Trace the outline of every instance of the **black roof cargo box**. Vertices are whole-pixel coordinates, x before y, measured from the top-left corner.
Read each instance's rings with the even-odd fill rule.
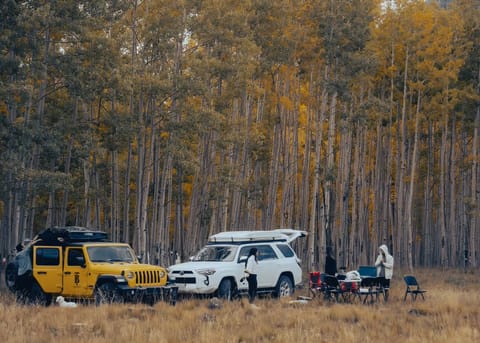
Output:
[[[42,239],[37,244],[46,245],[54,245],[78,242],[100,242],[109,241],[108,236],[106,232],[94,230],[87,228],[76,226],[69,226],[67,227],[55,227],[46,229],[38,234],[38,239]]]

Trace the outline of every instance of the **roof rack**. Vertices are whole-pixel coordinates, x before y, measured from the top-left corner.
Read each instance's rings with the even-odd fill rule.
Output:
[[[94,230],[88,228],[76,226],[69,226],[65,227],[58,227],[48,228],[39,233],[37,238],[40,239],[38,243],[44,245],[55,245],[68,243],[81,242],[102,242],[109,241],[107,233],[102,231]]]
[[[210,244],[217,243],[238,243],[277,241],[290,243],[300,237],[304,237],[308,234],[306,231],[284,228],[285,229],[265,230],[255,230],[233,231],[217,233],[209,237],[208,241]]]
[[[280,232],[272,231],[232,231],[230,232],[223,232],[215,234],[209,237],[209,243],[234,243],[247,242],[270,241],[288,241],[288,236]]]

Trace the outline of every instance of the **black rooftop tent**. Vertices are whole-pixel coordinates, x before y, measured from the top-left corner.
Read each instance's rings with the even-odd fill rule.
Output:
[[[74,226],[68,227],[55,227],[46,229],[39,233],[36,240],[39,240],[38,244],[47,245],[55,245],[68,243],[81,242],[102,242],[109,241],[107,233],[102,231],[98,231],[82,227]]]

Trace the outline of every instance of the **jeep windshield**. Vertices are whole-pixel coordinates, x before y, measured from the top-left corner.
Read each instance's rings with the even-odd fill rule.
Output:
[[[122,262],[131,263],[137,260],[131,250],[128,246],[97,246],[93,247],[87,247],[87,251],[91,262]]]
[[[208,245],[210,246],[206,246],[199,251],[197,255],[193,257],[192,261],[210,261],[229,262],[234,260],[237,248],[236,246],[212,246]]]

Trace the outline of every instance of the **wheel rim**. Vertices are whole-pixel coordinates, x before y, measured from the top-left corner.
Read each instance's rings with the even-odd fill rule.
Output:
[[[291,295],[291,288],[290,284],[287,280],[283,280],[280,285],[279,290],[279,296],[282,297],[286,297]]]

